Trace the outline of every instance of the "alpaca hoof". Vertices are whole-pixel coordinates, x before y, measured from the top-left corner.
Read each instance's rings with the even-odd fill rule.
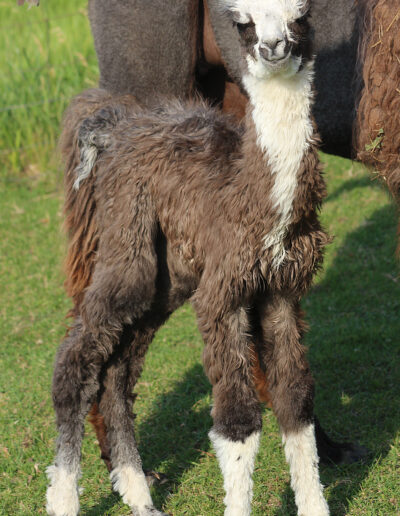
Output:
[[[321,463],[328,465],[342,465],[351,464],[364,461],[368,457],[369,451],[368,449],[356,443],[333,443],[333,445],[328,446],[320,456]]]
[[[168,482],[168,478],[162,473],[151,470],[145,470],[144,472],[147,484],[150,487],[154,485],[162,485]]]
[[[369,450],[363,446],[362,446],[355,442],[356,443],[345,443],[341,444],[339,460],[335,463],[339,465],[351,464],[364,461],[369,456]]]
[[[338,443],[334,441],[329,437],[321,426],[316,416],[315,419],[315,431],[318,453],[321,463],[328,465],[332,464],[339,465],[350,464],[365,460],[370,452],[367,449],[357,443]]]

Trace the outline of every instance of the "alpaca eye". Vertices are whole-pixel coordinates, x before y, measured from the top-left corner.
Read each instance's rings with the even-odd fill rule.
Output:
[[[242,23],[236,22],[237,29],[239,33],[240,34],[244,34],[247,30],[255,27],[255,26],[254,22]]]
[[[300,17],[301,18],[296,19],[296,23],[300,25],[303,25],[307,23],[309,16],[309,14],[307,13]]]

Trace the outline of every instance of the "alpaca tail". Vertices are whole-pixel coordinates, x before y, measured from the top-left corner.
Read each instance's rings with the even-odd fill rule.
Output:
[[[65,168],[64,175],[64,188],[65,192],[64,203],[64,226],[68,235],[68,246],[65,267],[66,278],[65,285],[68,295],[73,299],[75,307],[73,313],[77,313],[86,288],[90,284],[94,267],[98,242],[98,230],[96,222],[96,205],[94,193],[95,176],[90,174],[99,154],[107,145],[107,136],[111,136],[112,129],[125,112],[129,110],[134,102],[132,95],[123,95],[116,97],[102,89],[92,89],[84,92],[73,99],[64,116],[62,131],[59,145]]]
[[[110,145],[111,141],[111,134],[118,122],[122,118],[124,113],[123,106],[117,105],[109,105],[99,110],[93,115],[83,121],[79,129],[78,136],[78,144],[80,151],[80,162],[75,171],[76,178],[73,186],[77,191],[81,182],[89,176],[95,164],[100,153]]]
[[[81,126],[111,101],[111,95],[104,90],[94,89],[82,93],[73,99],[64,116],[59,146],[64,164],[64,188],[65,192],[64,203],[64,227],[68,236],[68,246],[65,264],[65,272],[66,276],[65,285],[68,295],[73,299],[75,307],[72,313],[77,312],[85,290],[90,283],[94,266],[98,241],[98,229],[96,225],[96,204],[94,194],[94,176],[81,184],[78,191],[74,186],[76,179],[76,171],[81,164],[79,136]]]

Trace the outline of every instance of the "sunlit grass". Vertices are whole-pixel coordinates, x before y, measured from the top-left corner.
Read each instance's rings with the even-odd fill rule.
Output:
[[[95,85],[97,80],[97,65],[86,13],[86,2],[81,0],[72,0],[68,2],[49,2],[44,0],[38,8],[17,7],[16,2],[2,1],[0,5],[0,160],[2,167],[1,174],[9,180],[15,180],[19,175],[42,176],[49,173],[49,163],[53,165],[52,156],[56,144],[59,124],[64,110],[70,98],[83,89]]]

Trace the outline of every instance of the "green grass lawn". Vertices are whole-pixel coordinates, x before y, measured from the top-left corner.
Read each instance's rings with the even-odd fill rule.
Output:
[[[18,8],[14,2],[0,1],[0,465],[0,515],[44,515],[45,469],[53,459],[55,430],[50,391],[54,355],[68,323],[64,318],[71,304],[64,294],[62,266],[65,244],[61,229],[62,176],[54,150],[62,111],[72,95],[96,83],[98,72],[83,0],[43,2],[39,9]],[[353,438],[369,448],[372,453],[364,464],[341,467],[321,467],[321,474],[333,515],[400,515],[400,366],[399,348],[400,324],[400,284],[396,259],[396,211],[386,193],[364,168],[342,159],[324,156],[329,194],[322,213],[323,224],[336,237],[327,252],[323,270],[303,303],[311,328],[306,338],[317,387],[316,409],[324,426],[338,439]],[[156,505],[175,516],[223,516],[223,482],[206,433],[210,427],[210,388],[201,368],[202,344],[191,307],[183,306],[160,331],[150,349],[142,378],[137,387],[137,437],[145,468],[165,472],[169,482],[152,490]],[[263,436],[255,470],[254,516],[291,516],[296,512],[275,417],[265,409]],[[82,515],[129,515],[129,509],[111,492],[109,479],[99,454],[93,431],[88,426],[82,458]]]

